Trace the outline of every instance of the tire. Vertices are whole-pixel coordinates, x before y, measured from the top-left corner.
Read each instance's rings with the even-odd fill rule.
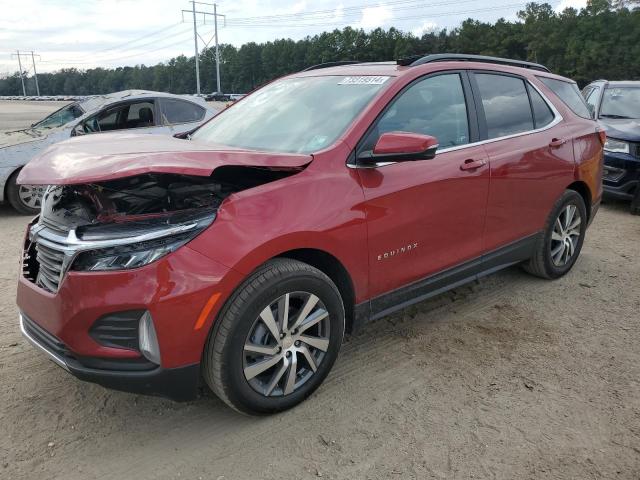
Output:
[[[547,279],[556,279],[566,274],[574,265],[580,253],[584,240],[588,221],[586,207],[583,199],[580,194],[572,190],[566,190],[560,198],[556,201],[548,218],[542,235],[536,244],[532,258],[523,266],[526,271],[536,276]],[[574,211],[568,226],[573,228],[566,228],[567,210]],[[579,225],[574,226],[578,216],[580,220]]]
[[[336,360],[343,338],[345,327],[344,305],[338,289],[328,276],[312,266],[299,261],[284,258],[269,261],[253,273],[231,296],[221,311],[211,331],[204,350],[202,368],[204,380],[215,394],[231,407],[242,413],[260,415],[278,412],[294,407],[312,394],[325,378]],[[282,312],[292,315],[285,321]],[[292,376],[292,363],[297,368]],[[264,371],[265,365],[272,365]]]
[[[7,200],[14,209],[21,214],[26,215],[35,215],[39,214],[44,186],[22,186],[23,190],[30,187],[37,198],[30,202],[26,200],[24,195],[21,195],[21,186],[16,183],[19,171],[15,171],[9,178],[7,182],[6,191]]]
[[[636,188],[635,194],[631,202],[630,209],[630,213],[633,215],[640,215],[640,183]]]

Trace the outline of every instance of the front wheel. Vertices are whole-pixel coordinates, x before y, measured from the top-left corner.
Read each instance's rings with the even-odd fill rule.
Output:
[[[267,263],[251,275],[235,292],[220,313],[208,340],[203,357],[203,377],[213,392],[234,409],[247,414],[264,414],[278,412],[293,407],[309,396],[324,380],[336,359],[342,342],[345,326],[345,314],[341,296],[335,285],[324,273],[305,263],[288,259],[275,259]]]
[[[7,195],[7,199],[13,208],[20,213],[26,215],[37,215],[40,211],[41,204],[46,186],[42,185],[18,185],[16,181],[19,173],[19,171],[12,174],[8,179],[6,189]]]
[[[586,207],[582,196],[573,190],[566,190],[555,204],[547,220],[543,234],[537,243],[532,258],[524,266],[525,270],[532,274],[543,278],[552,279],[558,278],[566,274],[574,265],[581,251],[586,231],[588,221]]]

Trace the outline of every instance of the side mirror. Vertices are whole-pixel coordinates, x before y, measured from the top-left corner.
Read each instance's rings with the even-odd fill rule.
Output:
[[[589,111],[592,119],[595,119],[595,109],[594,105],[588,103],[586,104]]]
[[[370,163],[427,160],[435,158],[438,145],[438,140],[432,136],[407,132],[388,132],[381,135],[374,147],[373,151],[368,151],[364,152],[359,156],[358,161],[364,164]]]

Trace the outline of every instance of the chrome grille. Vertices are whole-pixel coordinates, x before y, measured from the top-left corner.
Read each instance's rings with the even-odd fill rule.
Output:
[[[40,242],[36,241],[35,246],[36,254],[36,258],[39,264],[39,270],[36,279],[36,284],[51,292],[57,292],[64,269],[64,252],[55,250],[56,249],[44,245]]]

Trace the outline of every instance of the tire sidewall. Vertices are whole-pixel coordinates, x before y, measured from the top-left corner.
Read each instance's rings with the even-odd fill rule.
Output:
[[[226,392],[232,402],[241,410],[251,413],[266,414],[288,409],[299,403],[313,393],[327,376],[337,357],[343,338],[345,322],[344,306],[338,290],[328,279],[324,279],[319,275],[313,275],[308,272],[293,272],[290,274],[278,276],[269,286],[256,294],[246,303],[240,307],[239,316],[234,323],[222,353],[223,363],[227,368],[222,372],[223,382],[227,387]],[[262,310],[283,294],[297,291],[305,291],[318,296],[329,312],[330,324],[330,334],[329,347],[316,372],[297,390],[287,396],[275,397],[265,397],[254,390],[244,376],[243,355],[243,347],[249,331]]]
[[[550,220],[545,234],[544,243],[544,260],[545,268],[551,278],[558,278],[566,274],[573,266],[579,257],[584,240],[588,221],[586,207],[583,199],[581,195],[574,191],[569,190],[564,193],[560,202],[558,203],[550,216]],[[581,216],[580,235],[572,258],[564,266],[556,266],[553,262],[551,254],[551,238],[556,220],[561,213],[570,203],[576,206]]]
[[[20,171],[15,171],[9,178],[7,182],[6,188],[6,192],[7,200],[15,210],[21,214],[26,215],[37,215],[40,211],[40,209],[34,209],[24,204],[21,199],[19,193],[19,187],[20,187],[17,183],[17,178]]]

